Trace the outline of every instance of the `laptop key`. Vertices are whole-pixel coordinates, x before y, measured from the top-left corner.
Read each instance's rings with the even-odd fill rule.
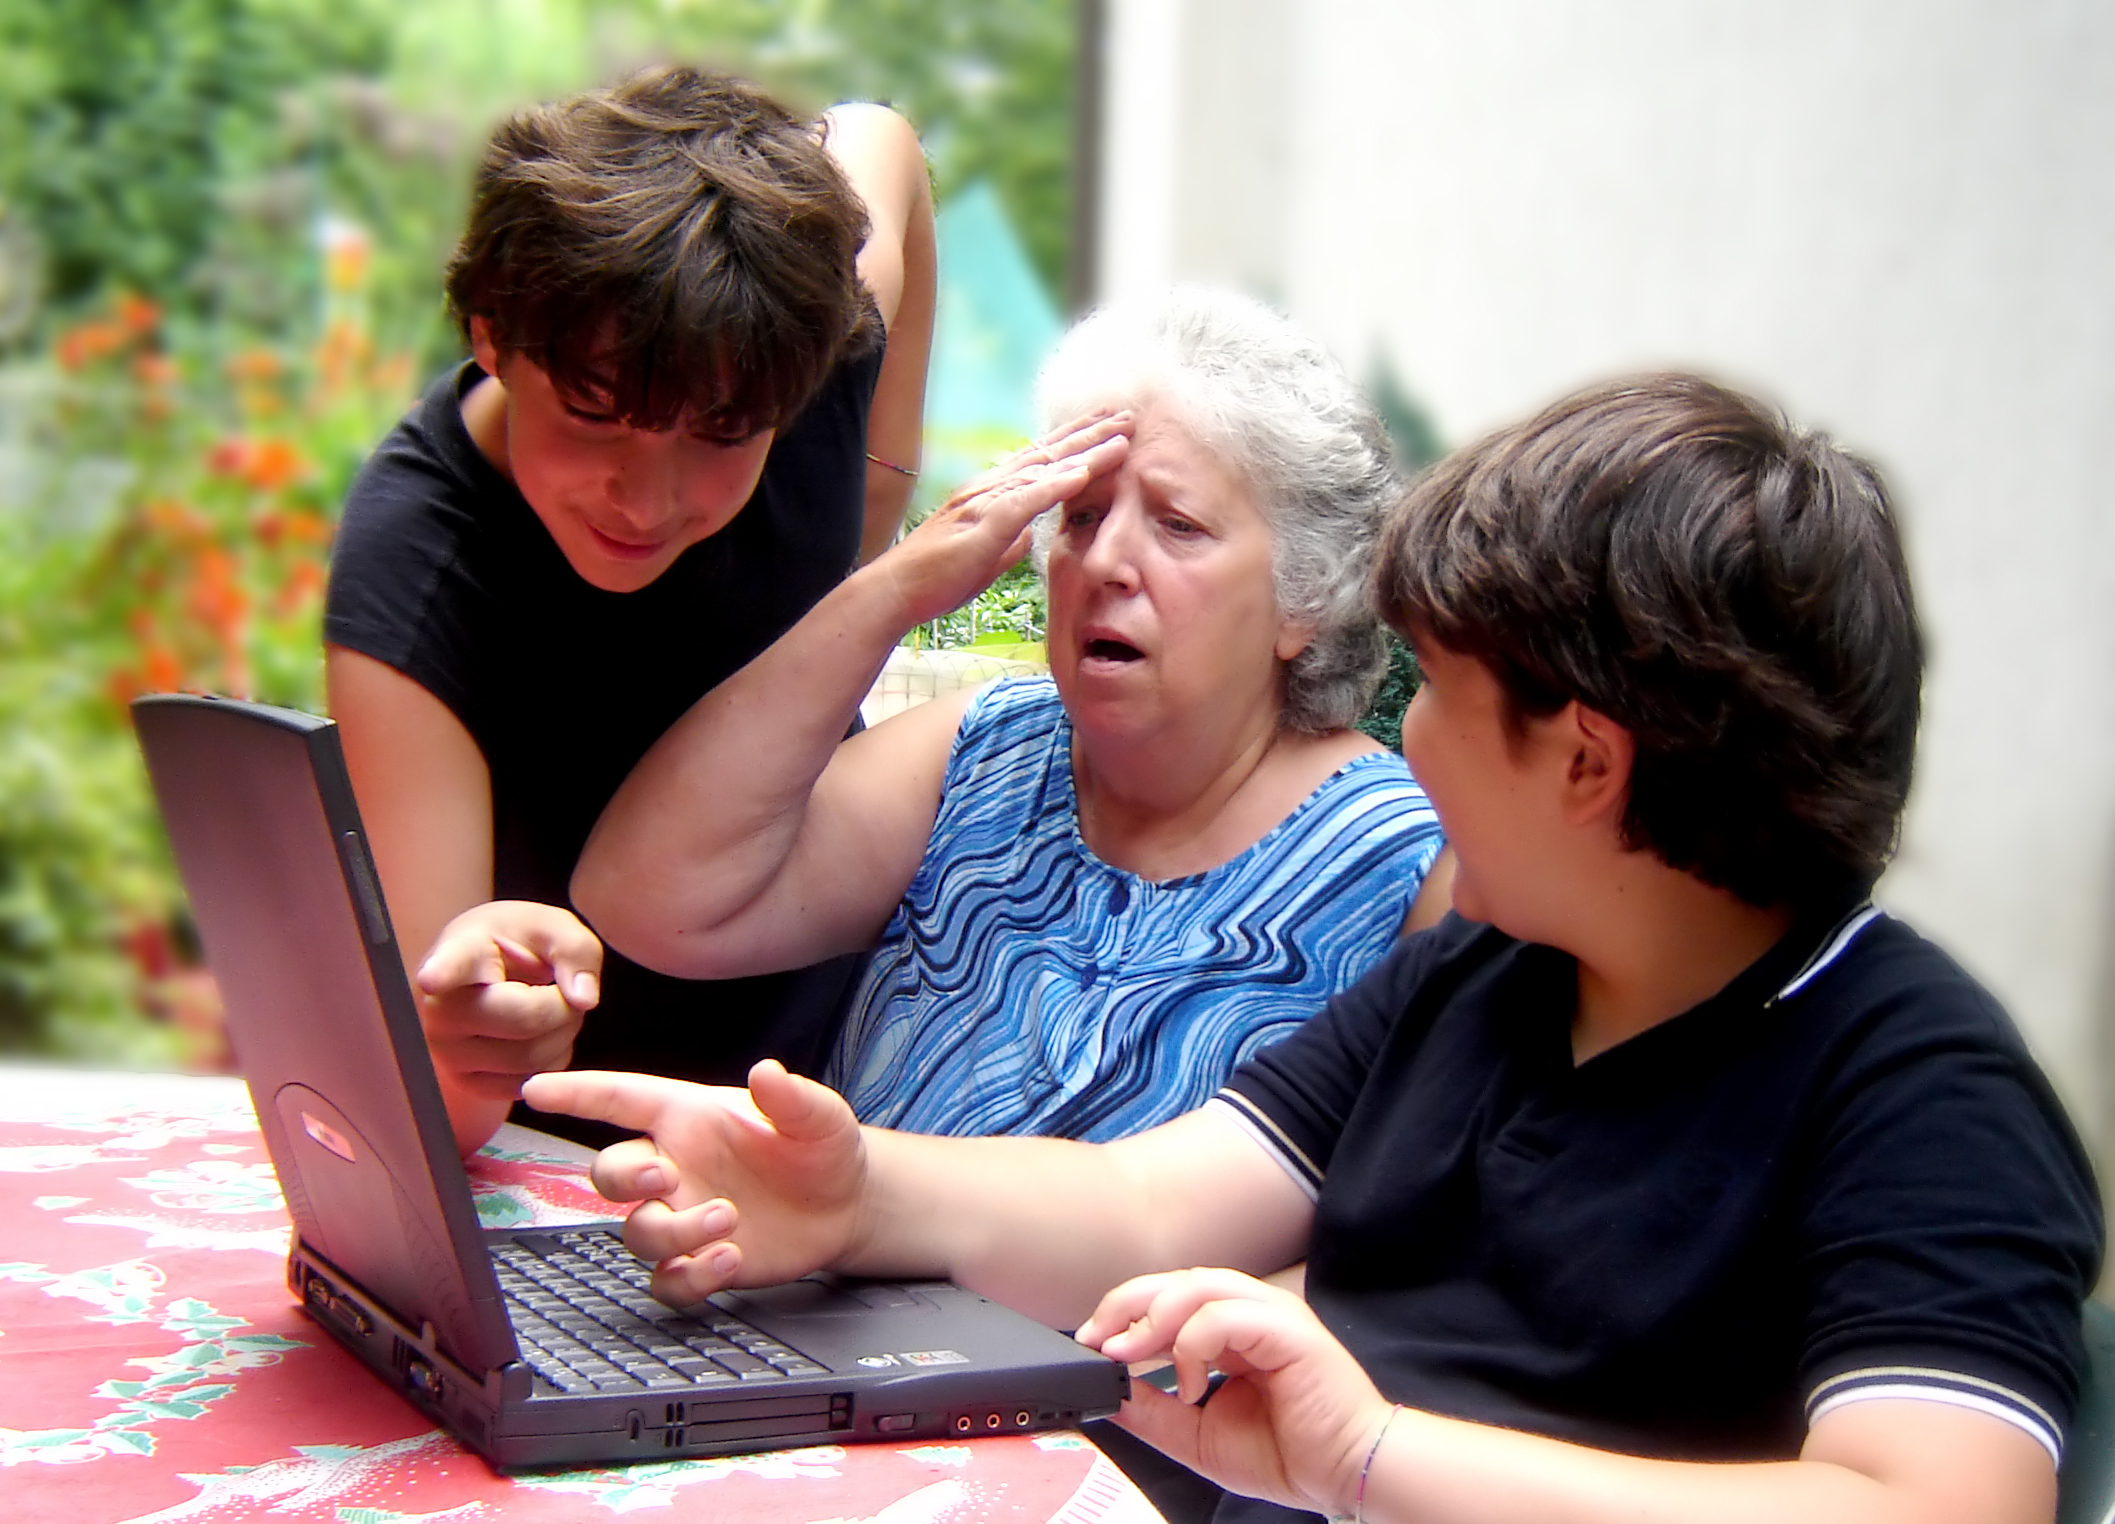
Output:
[[[714,1357],[716,1362],[724,1368],[731,1370],[744,1381],[777,1379],[781,1374],[764,1362],[738,1352],[729,1352]]]

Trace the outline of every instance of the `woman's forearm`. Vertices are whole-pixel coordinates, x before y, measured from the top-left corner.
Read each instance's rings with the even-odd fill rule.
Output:
[[[872,937],[914,872],[936,813],[945,757],[961,710],[928,705],[858,738],[857,767],[831,768],[840,740],[892,647],[906,631],[965,602],[1021,557],[1033,518],[1120,465],[1128,448],[1128,414],[1092,417],[1029,448],[952,497],[893,549],[853,573],[755,661],[699,700],[644,756],[608,804],[584,848],[571,885],[575,905],[613,946],[644,964],[674,974],[705,978],[795,966]]]
[[[812,792],[894,645],[911,623],[886,569],[875,565],[853,574],[757,659],[697,701],[642,758],[605,808],[582,853],[570,886],[576,906],[613,946],[651,965],[681,960],[685,936],[710,930],[753,902],[785,864],[798,839]]]

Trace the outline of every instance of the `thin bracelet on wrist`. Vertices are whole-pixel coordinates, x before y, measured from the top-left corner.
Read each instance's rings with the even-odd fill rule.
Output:
[[[1355,1496],[1353,1511],[1349,1514],[1331,1515],[1330,1524],[1365,1524],[1364,1505],[1370,1473],[1379,1450],[1394,1420],[1403,1410],[1403,1404],[1393,1404],[1369,1447],[1360,1470]]]
[[[865,460],[912,480],[916,480],[920,474],[917,470],[900,465],[885,459],[871,452],[865,452]]]

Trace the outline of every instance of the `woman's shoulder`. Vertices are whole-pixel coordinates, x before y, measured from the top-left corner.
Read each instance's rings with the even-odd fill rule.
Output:
[[[1047,721],[1053,715],[1062,717],[1063,709],[1054,681],[1047,673],[1027,673],[1003,676],[985,685],[971,702],[963,723],[963,729],[1000,729]]]
[[[962,803],[970,795],[1038,788],[1057,758],[1069,755],[1069,726],[1053,682],[1044,673],[1004,677],[981,688],[967,706],[952,742],[943,794],[944,799]]]
[[[1350,884],[1386,883],[1413,896],[1444,844],[1437,814],[1401,757],[1382,748],[1352,748],[1250,849],[1225,866],[1227,870],[1284,872],[1296,863],[1307,877],[1309,894],[1339,894]]]
[[[1310,809],[1327,812],[1382,810],[1380,820],[1400,820],[1409,828],[1421,828],[1426,821],[1436,825],[1437,818],[1424,791],[1401,754],[1382,747],[1356,731],[1327,739],[1337,743],[1315,756],[1313,771],[1320,775],[1292,813]]]

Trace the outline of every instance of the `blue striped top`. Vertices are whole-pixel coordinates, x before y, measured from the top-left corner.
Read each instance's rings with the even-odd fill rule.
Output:
[[[1442,842],[1437,817],[1400,756],[1376,751],[1345,763],[1255,845],[1215,869],[1155,882],[1102,863],[1079,836],[1071,764],[1071,726],[1047,676],[998,683],[974,700],[956,735],[928,850],[857,987],[828,1074],[864,1122],[922,1133],[1051,1135],[1103,1141],[1137,1132],[1204,1104],[1235,1066],[1290,1030],[1359,978],[1390,946]]]

